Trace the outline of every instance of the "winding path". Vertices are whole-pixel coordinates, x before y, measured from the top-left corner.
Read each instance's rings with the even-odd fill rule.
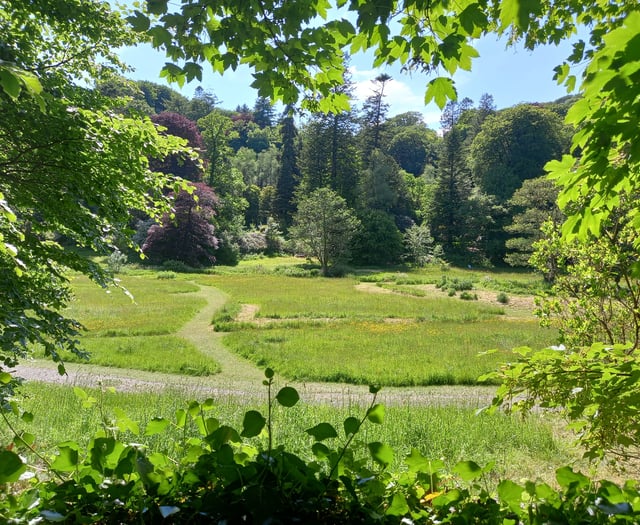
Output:
[[[194,377],[72,363],[66,364],[67,375],[59,376],[55,363],[45,360],[33,360],[17,366],[17,375],[29,380],[91,387],[112,386],[121,391],[154,391],[175,390],[201,397],[231,396],[235,398],[264,399],[263,372],[252,364],[229,351],[224,347],[221,340],[224,334],[212,331],[211,320],[216,311],[226,303],[227,295],[213,287],[199,285],[199,291],[193,294],[206,299],[206,305],[175,334],[192,343],[202,352],[217,362],[223,370],[217,375],[206,377]],[[494,387],[441,386],[437,387],[384,388],[378,396],[379,400],[388,405],[451,405],[477,407],[489,404],[494,392]],[[307,383],[285,382],[297,388],[304,401],[328,403],[340,407],[368,403],[371,398],[367,387],[332,383]],[[286,383],[279,378],[278,382],[281,386]]]

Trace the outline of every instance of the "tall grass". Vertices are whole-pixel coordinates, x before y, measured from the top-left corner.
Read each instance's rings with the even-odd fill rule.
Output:
[[[445,297],[416,297],[391,294],[374,294],[360,291],[356,288],[357,280],[349,278],[339,279],[317,278],[305,279],[272,275],[250,275],[237,274],[233,275],[198,277],[229,294],[235,302],[260,305],[259,316],[269,318],[347,318],[357,320],[381,320],[385,318],[415,318],[442,321],[468,321],[487,318],[503,314],[503,307],[475,302],[454,302]]]
[[[270,366],[287,378],[299,381],[324,381],[395,386],[417,386],[453,384],[476,384],[479,376],[497,368],[500,364],[513,358],[511,349],[520,346],[542,347],[553,343],[556,335],[553,331],[539,327],[535,321],[490,319],[484,321],[464,323],[446,322],[335,322],[309,326],[246,330],[229,333],[222,339],[225,345],[261,366]],[[479,358],[480,353],[494,349],[498,351]]]
[[[563,443],[556,440],[553,428],[549,422],[536,417],[525,420],[500,414],[483,414],[478,416],[473,409],[450,407],[387,406],[383,425],[366,425],[356,442],[381,441],[393,446],[399,459],[415,448],[431,459],[442,459],[451,466],[460,460],[473,460],[481,464],[496,461],[496,476],[525,477],[537,478],[553,472],[553,468],[575,459]],[[27,397],[21,405],[36,415],[32,423],[16,422],[20,428],[37,436],[36,447],[42,452],[52,451],[55,444],[68,439],[86,443],[102,425],[113,426],[112,420],[118,410],[140,424],[140,435],[125,434],[125,439],[145,444],[149,451],[157,450],[178,453],[189,433],[185,435],[182,430],[150,437],[143,437],[145,425],[152,418],[158,416],[174,420],[176,410],[184,407],[193,396],[181,391],[158,393],[134,393],[85,390],[97,402],[86,408],[70,387],[30,383],[22,388]],[[289,450],[310,458],[312,439],[303,431],[325,420],[340,429],[345,418],[352,415],[362,417],[365,409],[358,405],[335,407],[305,403],[304,398],[299,405],[290,409],[276,408],[274,412],[274,441],[276,445],[285,445]],[[225,424],[241,430],[244,411],[255,408],[266,415],[266,394],[263,402],[249,402],[229,396],[213,397],[214,409],[208,416],[217,418]],[[3,441],[9,440],[6,429],[0,428]],[[545,463],[548,472],[541,472],[538,465]],[[265,436],[253,440],[264,444]],[[362,448],[358,453],[367,456]]]

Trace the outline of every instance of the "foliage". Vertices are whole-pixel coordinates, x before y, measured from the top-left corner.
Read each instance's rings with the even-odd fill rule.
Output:
[[[635,246],[638,233],[628,222],[627,217],[619,217],[617,222],[611,216],[600,237],[582,241],[578,239],[569,240],[559,235],[559,228],[549,223],[544,227],[545,237],[535,244],[536,252],[531,260],[533,266],[552,279],[552,286],[549,294],[540,298],[538,313],[544,323],[558,328],[562,343],[572,349],[598,342],[629,344],[633,351],[640,346],[640,281],[634,274],[637,257]]]
[[[267,389],[267,414],[254,410],[246,411],[238,431],[215,417],[213,400],[193,401],[170,418],[156,417],[143,428],[121,410],[97,432],[85,448],[73,440],[58,444],[58,452],[51,460],[39,455],[47,469],[41,477],[12,450],[4,450],[0,482],[11,485],[28,469],[33,476],[26,491],[0,499],[0,514],[4,519],[24,522],[39,518],[61,522],[113,523],[120,522],[156,523],[169,518],[173,524],[188,523],[289,521],[293,519],[309,523],[396,523],[400,520],[426,524],[454,519],[456,523],[505,523],[516,520],[526,525],[556,521],[602,523],[628,523],[638,517],[633,504],[640,496],[633,483],[620,487],[606,481],[594,487],[586,477],[565,466],[555,473],[561,492],[546,484],[529,482],[522,486],[507,480],[498,483],[496,494],[489,491],[485,480],[493,467],[463,460],[447,471],[443,462],[425,457],[415,448],[404,458],[402,474],[389,468],[396,460],[394,450],[385,443],[366,439],[366,427],[385,422],[385,407],[377,402],[378,387],[369,387],[373,398],[362,416],[348,416],[339,427],[323,421],[305,430],[311,444],[308,457],[295,456],[273,440],[279,412],[297,405],[301,396],[289,385],[275,391],[273,370],[266,369],[264,384]],[[130,441],[159,436],[175,428],[183,432],[181,443],[164,452],[148,452],[143,445]],[[14,448],[33,453],[33,435],[19,434],[12,425]],[[77,388],[76,392],[87,407],[100,406],[100,400]]]
[[[296,187],[299,183],[300,179],[300,171],[298,163],[298,150],[297,146],[298,132],[294,119],[292,107],[286,108],[281,122],[280,131],[280,138],[282,142],[280,169],[276,186],[275,213],[277,218],[285,229],[291,224],[295,206],[293,201]]]
[[[117,248],[109,256],[106,261],[108,270],[111,274],[115,274],[120,273],[123,269],[127,262],[127,256],[121,252]]]
[[[509,296],[504,292],[499,292],[496,297],[496,299],[499,303],[504,304],[508,304],[509,302]]]
[[[218,198],[209,187],[203,183],[196,183],[188,190],[182,190],[175,198],[173,214],[164,216],[161,225],[155,225],[151,227],[142,249],[143,253],[154,263],[159,264],[167,260],[178,260],[192,267],[211,266],[216,260],[213,254],[218,245],[218,241],[214,234],[214,228],[211,222],[218,204]]]
[[[521,356],[517,362],[508,364],[486,377],[503,381],[493,402],[494,406],[505,406],[513,410],[529,412],[538,406],[551,410],[561,410],[570,422],[587,457],[595,459],[608,455],[609,459],[637,457],[640,440],[640,426],[635,408],[635,401],[640,395],[638,384],[640,369],[636,355],[630,354],[628,346],[595,344],[573,351],[562,346],[534,352],[525,346],[516,350]]]
[[[382,210],[374,209],[362,210],[358,215],[361,226],[353,238],[352,259],[356,264],[367,265],[384,265],[398,263],[404,250],[402,235],[398,229],[391,215]]]
[[[319,260],[323,274],[327,274],[329,265],[338,262],[348,259],[350,242],[359,227],[359,222],[353,213],[348,207],[345,200],[333,191],[327,188],[319,188],[303,198],[298,203],[298,209],[294,217],[294,224],[290,230],[291,237],[300,244],[304,254],[313,256]]]
[[[549,220],[558,225],[563,221],[563,216],[556,204],[558,189],[551,180],[542,177],[538,178],[525,180],[520,188],[516,190],[507,203],[513,214],[512,224],[506,226],[505,230],[513,236],[504,243],[508,251],[504,261],[513,266],[528,266],[530,258],[534,250],[533,244],[542,238],[543,234],[541,229],[544,222]]]
[[[151,116],[151,120],[160,127],[160,132],[179,137],[187,140],[187,145],[197,151],[202,151],[204,147],[203,139],[195,123],[180,114],[171,112],[164,112]],[[161,160],[151,159],[150,163],[153,170],[158,171],[179,177],[194,182],[198,182],[202,180],[202,165],[199,158],[192,159],[184,156],[172,155]]]
[[[544,167],[548,161],[560,158],[567,148],[567,135],[564,131],[560,117],[548,110],[537,106],[521,104],[490,115],[483,123],[470,148],[471,168],[474,179],[483,193],[496,196],[498,202],[503,203],[509,199],[525,180],[541,177],[544,173]]]
[[[441,246],[437,245],[431,235],[429,226],[425,223],[418,225],[414,225],[405,231],[404,236],[404,241],[406,252],[406,258],[411,262],[418,266],[426,266],[426,265],[440,262],[443,256],[443,252]]]

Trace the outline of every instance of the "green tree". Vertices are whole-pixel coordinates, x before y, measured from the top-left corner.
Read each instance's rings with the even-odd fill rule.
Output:
[[[295,210],[294,197],[296,188],[300,181],[300,172],[298,164],[299,148],[298,133],[293,114],[293,107],[286,108],[281,121],[280,130],[281,141],[280,172],[277,180],[276,189],[276,196],[274,204],[274,212],[276,217],[285,230],[291,223],[293,214]]]
[[[541,230],[543,223],[550,220],[556,225],[562,224],[564,217],[556,204],[558,189],[553,182],[543,177],[525,180],[520,188],[516,190],[507,203],[510,209],[510,213],[513,218],[511,224],[506,226],[505,230],[513,236],[506,241],[507,254],[504,261],[513,266],[529,266],[529,259],[534,252],[533,243],[541,239],[543,235]]]
[[[275,109],[267,97],[258,97],[254,105],[253,114],[253,121],[261,128],[268,128],[273,127],[276,119]]]
[[[496,196],[500,203],[506,202],[521,185],[524,180],[540,177],[544,174],[544,167],[550,160],[559,159],[568,147],[568,136],[564,131],[561,119],[554,113],[541,107],[530,105],[518,105],[499,112],[486,118],[479,132],[474,138],[470,148],[471,168],[474,179],[481,190],[485,193]]]
[[[368,97],[363,105],[362,126],[360,134],[362,157],[366,159],[375,149],[382,149],[382,138],[384,131],[384,127],[389,106],[385,101],[385,89],[387,85],[393,78],[389,75],[384,73],[377,76],[373,81],[373,94]]]
[[[184,140],[159,135],[150,120],[129,118],[116,112],[113,100],[82,86],[108,80],[113,71],[121,71],[121,63],[113,50],[135,42],[123,19],[105,4],[81,0],[53,3],[42,0],[27,2],[2,0],[0,4],[0,25],[4,39],[0,51],[0,241],[0,293],[2,299],[0,318],[0,371],[5,379],[4,373],[33,348],[33,342],[42,345],[46,354],[59,362],[62,349],[81,353],[77,337],[80,326],[69,317],[65,309],[69,300],[68,269],[84,273],[103,286],[114,283],[106,271],[74,248],[81,246],[106,255],[113,253],[115,247],[131,244],[128,223],[134,209],[158,218],[169,208],[169,201],[163,194],[164,188],[177,186],[170,176],[150,171],[147,158],[161,158],[184,149]]]
[[[352,241],[352,258],[355,263],[363,265],[385,265],[399,263],[404,250],[402,235],[395,223],[392,215],[378,209],[366,209],[360,211],[358,216],[361,226]]]
[[[359,228],[359,222],[352,210],[348,206],[345,199],[329,188],[319,188],[299,200],[297,212],[294,217],[294,223],[290,230],[290,235],[299,245],[304,254],[315,257],[320,263],[323,275],[328,275],[330,265],[349,260],[351,240]]]

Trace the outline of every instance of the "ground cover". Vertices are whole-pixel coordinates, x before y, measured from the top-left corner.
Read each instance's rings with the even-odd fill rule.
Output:
[[[551,480],[555,468],[575,459],[573,451],[556,434],[551,421],[536,416],[526,420],[501,414],[477,414],[475,409],[460,407],[406,406],[386,406],[384,424],[366,426],[358,437],[359,444],[378,440],[393,447],[399,459],[415,448],[428,458],[444,461],[449,468],[462,460],[472,460],[483,465],[491,461],[496,462],[491,477],[527,477]],[[170,389],[164,392],[118,392],[107,389],[84,389],[80,398],[72,388],[30,381],[23,389],[24,397],[20,406],[36,415],[31,422],[13,420],[18,428],[36,437],[35,447],[46,456],[57,443],[72,439],[85,446],[97,431],[105,425],[124,442],[135,441],[150,454],[157,451],[171,455],[182,452],[180,448],[195,434],[195,429],[175,429],[167,433],[144,437],[145,429],[153,418],[162,417],[173,420],[177,411],[186,408],[191,395],[183,391]],[[290,409],[274,411],[274,443],[310,460],[313,439],[304,431],[322,421],[340,428],[344,419],[349,416],[362,416],[365,407],[357,402],[338,406],[305,402],[303,397],[302,402]],[[244,412],[253,409],[266,413],[264,387],[256,385],[263,400],[248,401],[229,396],[214,395],[210,402],[212,409],[207,415],[235,428],[241,428]],[[139,423],[140,435],[135,435],[122,423],[128,419]],[[267,445],[262,434],[247,441],[257,447]],[[6,428],[1,427],[0,437],[9,439]]]
[[[542,287],[542,280],[530,274],[509,273],[492,275],[486,272],[457,270],[444,272],[438,268],[413,273],[401,272],[366,273],[362,276],[337,279],[292,277],[252,271],[200,277],[206,282],[223,290],[229,295],[229,302],[214,318],[215,329],[226,332],[222,343],[259,366],[269,366],[293,381],[325,381],[402,386],[460,384],[475,384],[479,376],[493,370],[513,357],[512,349],[523,345],[540,348],[556,343],[556,331],[540,327],[532,314],[533,302],[531,296],[514,295],[503,304],[498,301],[496,289],[536,290]],[[461,283],[478,299],[465,301],[430,283]],[[497,350],[482,357],[477,356],[490,350]]]
[[[543,346],[554,343],[555,334],[531,320],[513,320],[490,319],[476,322],[398,322],[344,321],[280,328],[276,325],[248,328],[227,334],[222,340],[226,346],[260,366],[270,366],[287,378],[298,381],[324,381],[401,386],[433,385],[476,384],[478,377],[497,368],[500,364],[513,358],[511,349],[522,345]],[[498,350],[487,355],[479,356],[482,351]]]
[[[116,288],[107,290],[98,287],[86,278],[80,276],[73,278],[74,299],[68,311],[69,315],[79,320],[87,329],[81,336],[82,346],[89,352],[91,364],[131,369],[200,376],[217,373],[220,367],[213,359],[202,352],[188,337],[189,333],[178,333],[207,303],[207,299],[201,296],[199,286],[180,278],[158,279],[164,275],[153,272],[144,272],[137,275],[123,275],[121,283],[125,291]],[[64,352],[61,357],[67,362],[82,362],[83,358]]]
[[[446,296],[438,297],[415,297],[398,294],[383,296],[363,293],[357,290],[356,285],[360,282],[355,278],[302,278],[277,275],[235,274],[200,277],[199,281],[217,287],[230,295],[230,302],[256,304],[260,306],[257,316],[265,318],[333,318],[339,318],[355,320],[374,320],[381,321],[387,318],[395,318],[465,322],[493,317],[504,314],[504,307],[477,302],[450,301]]]

